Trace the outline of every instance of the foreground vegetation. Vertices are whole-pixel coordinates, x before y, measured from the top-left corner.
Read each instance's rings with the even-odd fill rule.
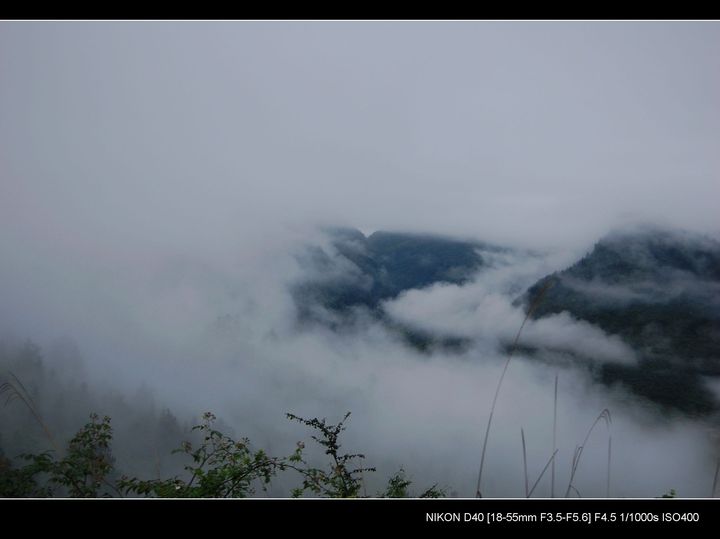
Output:
[[[17,465],[8,459],[0,456],[0,497],[117,497],[224,498],[242,498],[255,495],[258,488],[265,490],[280,472],[294,472],[301,483],[288,494],[293,497],[311,496],[337,498],[367,497],[363,474],[374,472],[375,468],[363,466],[364,454],[341,453],[340,435],[344,431],[349,412],[336,424],[330,424],[324,419],[307,419],[287,413],[289,419],[306,425],[314,431],[312,439],[320,445],[329,459],[327,468],[310,467],[304,456],[305,444],[300,441],[291,455],[279,457],[269,455],[261,449],[254,449],[248,438],[234,439],[215,429],[216,416],[209,412],[204,414],[202,423],[192,429],[201,435],[198,445],[187,441],[173,452],[183,454],[187,460],[184,476],[153,479],[122,476],[116,469],[111,449],[113,434],[110,418],[91,415],[90,420],[69,442],[60,457],[57,451],[20,455],[23,465]],[[410,490],[411,481],[402,469],[388,480],[385,490],[372,495],[379,497],[409,497],[432,498],[443,497],[446,493],[435,485],[414,496]]]
[[[291,455],[276,456],[256,447],[248,438],[236,437],[229,426],[210,413],[204,414],[200,423],[194,427],[178,420],[169,410],[157,407],[149,390],[141,390],[127,398],[111,391],[101,392],[85,384],[80,353],[72,342],[53,347],[46,354],[32,341],[16,342],[0,339],[0,497],[243,497],[267,495],[282,497],[441,497],[446,492],[435,485],[420,492],[411,490],[412,481],[402,469],[390,477],[381,491],[369,490],[368,483],[376,469],[365,465],[364,454],[343,452],[341,442],[349,414],[335,424],[319,418],[308,419],[288,413],[288,419],[312,430],[309,445],[299,441]],[[86,423],[87,410],[104,410],[102,415],[92,415]]]

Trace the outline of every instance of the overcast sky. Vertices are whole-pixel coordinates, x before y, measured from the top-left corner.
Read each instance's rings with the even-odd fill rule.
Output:
[[[291,227],[310,221],[343,222],[367,230],[394,228],[448,232],[530,244],[558,245],[591,241],[608,228],[630,221],[645,220],[717,232],[717,201],[720,197],[720,27],[718,23],[622,22],[232,22],[198,23],[150,22],[102,23],[6,22],[0,24],[0,243],[48,241],[125,244],[208,245],[228,230],[245,236],[279,223]]]

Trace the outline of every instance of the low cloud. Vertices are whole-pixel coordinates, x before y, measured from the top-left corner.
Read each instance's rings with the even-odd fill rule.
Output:
[[[515,301],[525,290],[551,271],[551,264],[561,262],[562,256],[540,256],[517,252],[513,255],[506,253],[489,262],[491,267],[480,272],[472,283],[465,285],[437,284],[426,289],[406,291],[398,299],[385,302],[384,307],[391,317],[407,325],[435,333],[479,340],[478,345],[496,352],[512,343],[525,318],[525,309]],[[520,345],[564,351],[595,360],[633,363],[636,359],[634,351],[616,336],[609,336],[599,329],[564,312],[537,320],[528,320],[524,326]]]

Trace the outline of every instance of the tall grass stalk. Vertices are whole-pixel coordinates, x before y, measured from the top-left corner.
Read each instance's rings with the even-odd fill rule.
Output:
[[[538,485],[551,463],[555,463],[555,458],[559,450],[555,450],[543,469],[538,478],[535,482],[532,487],[527,494],[527,498],[531,497],[535,489]]]
[[[525,480],[525,493],[526,497],[529,497],[529,486],[527,466],[526,445],[524,431],[521,427],[522,450],[523,454],[524,480]]]
[[[612,437],[609,432],[608,439],[608,450],[607,467],[606,490],[606,498],[610,498],[610,492],[611,470],[611,466],[612,444]]]
[[[557,423],[557,412],[558,390],[558,376],[557,373],[555,377],[554,392],[553,422],[553,456],[557,451],[556,443]],[[551,498],[555,498],[555,459],[553,458],[551,468]]]
[[[595,428],[601,420],[604,420],[608,430],[608,462],[606,486],[606,494],[609,498],[610,478],[611,454],[612,443],[611,426],[612,421],[610,411],[606,408],[597,417],[588,431],[581,445],[576,448],[572,463],[570,479],[568,485],[565,495],[566,499],[572,490],[579,494],[579,491],[574,487],[573,483],[577,470],[579,466],[582,454],[590,436]]]
[[[521,428],[521,433],[523,456],[523,462],[525,485],[525,494],[526,498],[530,498],[546,472],[551,463],[554,463],[557,452],[557,449],[554,450],[550,458],[531,488],[529,486],[529,482],[527,464],[526,442],[523,428]]]
[[[483,442],[476,491],[476,498],[482,498],[481,489],[481,484],[488,441],[493,418],[502,384],[512,358],[517,348],[522,331],[528,320],[540,304],[545,294],[552,284],[552,280],[548,280],[544,285],[530,306],[516,335],[498,381],[491,406]]]

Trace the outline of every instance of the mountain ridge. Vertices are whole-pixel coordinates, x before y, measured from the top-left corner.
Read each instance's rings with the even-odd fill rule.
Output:
[[[538,280],[515,299],[514,306],[528,308],[549,281],[551,285],[531,316],[535,321],[565,312],[573,319],[586,322],[629,345],[637,353],[638,365],[602,361],[588,366],[596,379],[607,385],[620,384],[657,403],[689,413],[710,413],[718,408],[718,401],[703,383],[703,377],[720,377],[720,241],[693,233],[652,227],[638,229],[616,230],[603,237],[579,260]],[[311,247],[298,259],[308,278],[295,284],[291,290],[301,323],[321,323],[335,330],[351,328],[359,320],[370,318],[379,321],[411,347],[424,352],[441,349],[462,354],[471,345],[471,339],[435,333],[393,320],[382,304],[412,290],[419,290],[441,283],[464,287],[492,266],[493,254],[519,251],[482,242],[429,234],[377,231],[367,237],[357,229],[327,229],[330,248]],[[532,357],[544,357],[530,346],[523,349]],[[575,353],[577,365],[586,361]],[[582,354],[592,358],[592,349]]]

